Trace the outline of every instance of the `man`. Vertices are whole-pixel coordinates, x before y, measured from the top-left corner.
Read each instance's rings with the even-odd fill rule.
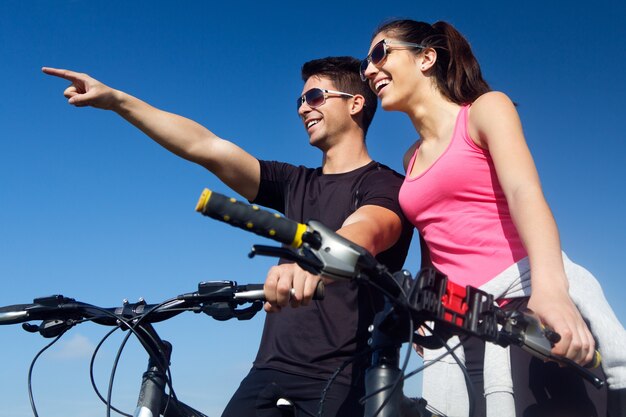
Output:
[[[400,270],[407,252],[413,228],[404,220],[396,197],[403,178],[388,168],[371,160],[365,144],[365,136],[376,109],[376,97],[360,79],[358,60],[346,56],[309,61],[302,67],[303,93],[298,99],[298,111],[312,144],[323,152],[322,168],[314,169],[271,161],[260,161],[231,142],[221,139],[205,128],[189,119],[159,110],[128,94],[108,87],[87,75],[65,70],[43,68],[44,73],[64,78],[73,83],[64,92],[70,104],[112,110],[137,127],[158,143],[179,156],[204,166],[228,186],[252,202],[270,207],[299,222],[317,219],[368,250],[392,270]],[[358,401],[364,390],[363,375],[368,359],[355,354],[366,346],[367,328],[381,303],[380,294],[351,282],[328,282],[324,301],[310,300],[320,278],[291,263],[283,263],[270,269],[265,282],[266,310],[270,312],[284,310],[279,314],[267,314],[260,347],[253,367],[225,409],[223,417],[253,416],[263,412],[272,415],[277,395],[288,397],[297,407],[316,415],[320,396],[328,378],[346,361],[355,360],[340,373],[325,402],[325,416],[362,416],[363,410]],[[296,293],[289,297],[291,287]]]

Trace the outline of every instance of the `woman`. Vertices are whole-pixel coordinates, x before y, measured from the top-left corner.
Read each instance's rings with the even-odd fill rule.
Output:
[[[467,41],[454,27],[444,21],[431,24],[409,20],[396,20],[383,25],[375,32],[368,57],[362,62],[361,75],[378,96],[384,109],[404,112],[409,116],[420,139],[405,153],[406,178],[400,193],[400,202],[407,217],[416,225],[426,242],[433,265],[458,284],[480,287],[496,295],[501,303],[520,308],[526,304],[543,322],[562,336],[552,352],[582,364],[591,362],[594,351],[594,339],[578,309],[590,322],[604,358],[609,383],[614,390],[626,388],[626,360],[619,347],[626,341],[625,331],[608,305],[597,282],[587,271],[569,261],[561,252],[557,227],[543,195],[534,163],[524,138],[520,121],[514,105],[506,95],[490,90]],[[593,415],[593,408],[602,415],[605,400],[592,398],[578,391],[577,385],[561,395],[554,390],[542,398],[547,389],[542,380],[547,374],[535,379],[536,365],[527,354],[511,350],[511,358],[517,415]],[[494,407],[503,405],[502,395],[512,398],[512,390],[495,381],[493,374],[485,372],[485,394],[490,415],[495,415]],[[476,361],[482,367],[481,347],[470,341],[465,345],[468,368]],[[572,380],[567,369],[556,369],[558,387]],[[482,389],[481,371],[472,378],[475,385]],[[431,374],[425,374],[424,388],[429,387]],[[441,406],[441,401],[425,396],[427,400]],[[552,364],[545,364],[546,372],[554,372]]]

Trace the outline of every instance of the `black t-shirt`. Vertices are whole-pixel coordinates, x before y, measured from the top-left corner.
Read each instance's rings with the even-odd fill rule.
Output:
[[[366,347],[367,327],[371,324],[374,314],[382,307],[382,296],[374,289],[348,281],[336,281],[326,286],[325,299],[318,301],[314,300],[307,306],[283,309],[280,313],[267,314],[260,347],[254,365],[258,368],[269,368],[320,379],[327,379],[344,362]],[[405,259],[411,239],[413,227],[404,217],[397,198],[404,177],[389,168],[373,161],[365,166],[347,173],[323,175],[321,168],[314,169],[271,161],[261,161],[261,181],[258,194],[254,203],[275,209],[287,217],[299,222],[317,220],[333,230],[339,230],[347,217],[363,205],[374,205],[386,208],[397,214],[402,221],[403,231],[400,239],[392,248],[378,255],[377,259],[393,271],[401,269]],[[348,366],[338,377],[337,381],[345,384],[357,383],[362,377],[368,358],[364,357],[352,366]]]

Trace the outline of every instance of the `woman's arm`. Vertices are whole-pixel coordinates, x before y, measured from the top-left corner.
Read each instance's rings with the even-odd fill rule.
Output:
[[[553,353],[567,357],[581,364],[585,364],[591,361],[594,349],[594,340],[568,293],[569,284],[564,270],[559,235],[555,220],[543,194],[535,165],[525,140],[520,120],[514,105],[506,95],[496,92],[490,92],[477,99],[470,111],[469,132],[477,145],[489,151],[494,163],[498,179],[506,197],[512,218],[529,257],[531,272],[532,293],[528,305],[540,318],[544,324],[552,328],[561,335],[561,341],[554,346]]]

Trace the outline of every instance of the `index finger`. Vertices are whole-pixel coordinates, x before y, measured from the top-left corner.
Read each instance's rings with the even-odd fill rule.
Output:
[[[70,70],[53,68],[49,67],[42,67],[42,71],[46,74],[66,79],[73,82],[80,79],[80,74],[76,72]]]

